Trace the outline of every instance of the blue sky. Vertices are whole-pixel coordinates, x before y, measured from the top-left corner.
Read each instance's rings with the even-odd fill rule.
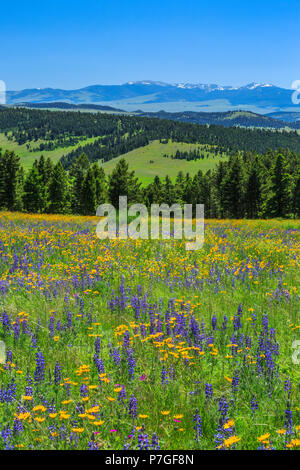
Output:
[[[169,82],[214,83],[228,85],[241,85],[251,82],[268,82],[288,88],[294,80],[300,79],[300,36],[299,32],[300,18],[300,0],[240,0],[214,1],[188,0],[183,1],[169,0],[94,0],[24,1],[1,2],[0,27],[0,79],[5,80],[8,90],[38,87],[50,87],[72,89],[94,84],[118,84],[133,80],[151,79]]]

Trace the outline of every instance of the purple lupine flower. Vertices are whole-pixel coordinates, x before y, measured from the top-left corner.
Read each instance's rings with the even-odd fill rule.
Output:
[[[16,435],[21,434],[19,433],[23,432],[24,428],[23,429],[22,421],[16,418],[14,419],[13,430],[13,434]]]
[[[263,315],[262,318],[262,322],[264,333],[267,334],[268,332],[268,315]]]
[[[105,370],[103,362],[99,357],[98,354],[94,354],[94,355],[93,359],[96,366],[99,374],[105,373]]]
[[[258,403],[256,398],[255,395],[253,395],[251,401],[251,409],[253,414],[255,413],[258,408]]]
[[[123,341],[123,347],[126,348],[124,349],[129,348],[130,344],[130,337],[129,332],[127,329],[124,334]]]
[[[129,400],[129,414],[132,418],[136,418],[137,416],[137,401],[134,395],[132,394]]]
[[[126,399],[126,391],[124,386],[122,386],[122,388],[118,394],[118,397],[117,398],[120,404],[124,404],[124,400]]]
[[[54,334],[55,322],[54,316],[52,315],[49,320],[49,333],[51,338],[53,338]]]
[[[139,450],[148,450],[149,448],[149,444],[148,435],[142,433],[138,435],[138,446]]]
[[[160,448],[157,434],[154,432],[152,436],[151,443],[151,448],[154,450],[160,450]]]
[[[16,321],[14,325],[14,338],[17,342],[20,336],[20,322],[18,321]]]
[[[224,314],[222,326],[222,330],[226,330],[227,328],[228,321],[228,317],[225,315]]]
[[[293,425],[292,412],[291,410],[289,401],[288,400],[287,405],[285,412],[285,427],[287,431],[287,434],[292,434],[293,432],[292,427],[293,429]]]
[[[202,435],[202,422],[201,417],[198,410],[197,409],[193,417],[193,422],[194,420],[195,424],[193,428],[195,432],[195,439],[197,442]]]
[[[167,384],[168,382],[167,369],[166,371],[165,366],[163,366],[161,374],[161,384]]]
[[[228,405],[227,401],[225,397],[222,397],[219,401],[219,411],[221,415],[220,423],[224,423],[226,419],[226,417],[228,410]]]
[[[89,441],[88,446],[88,450],[98,450],[97,443],[93,440],[91,441]]]
[[[100,337],[96,337],[95,342],[95,353],[99,355],[100,351],[101,345]]]
[[[33,390],[32,386],[28,385],[30,386],[26,386],[25,389],[25,395],[27,396],[31,396],[32,398],[33,394]]]
[[[11,349],[9,347],[6,352],[6,363],[12,363],[13,361],[13,354]]]
[[[82,384],[80,388],[80,394],[82,398],[83,396],[83,398],[88,396],[88,389],[86,385],[84,384]]]
[[[113,359],[116,365],[119,365],[120,363],[120,353],[118,349],[119,348],[114,348],[114,349],[111,354],[111,356]]]
[[[205,386],[205,396],[208,400],[209,399],[213,397],[213,388],[211,384],[206,383]]]
[[[36,354],[36,368],[34,374],[34,378],[36,382],[40,382],[44,380],[45,376],[45,360],[42,352],[40,351],[39,350]]]
[[[292,386],[291,385],[290,377],[288,377],[285,381],[284,385],[284,389],[287,393],[289,399],[291,392],[291,390]]]
[[[67,313],[67,327],[69,330],[72,326],[72,312],[68,310]]]
[[[239,385],[239,376],[238,371],[235,371],[232,379],[232,389],[233,393],[236,393],[238,391]]]
[[[59,363],[60,362],[56,362],[54,372],[54,381],[55,385],[59,385],[59,384],[61,381],[61,367]]]
[[[132,379],[134,378],[135,368],[135,360],[132,349],[130,348],[127,349],[127,353],[128,369],[129,375]]]

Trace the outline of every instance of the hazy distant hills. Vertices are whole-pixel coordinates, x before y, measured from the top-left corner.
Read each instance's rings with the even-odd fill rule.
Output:
[[[300,113],[274,113],[275,117],[244,111],[212,112],[200,112],[188,111],[173,113],[163,111],[153,112],[146,112],[139,110],[129,113],[145,117],[167,119],[183,122],[202,124],[210,124],[220,125],[226,127],[238,126],[247,127],[255,127],[279,129],[285,128],[300,129]],[[42,109],[53,109],[69,111],[79,111],[108,112],[116,114],[121,114],[126,113],[126,111],[108,106],[93,104],[73,104],[61,102],[55,102],[51,103],[19,103],[18,106]],[[280,119],[281,115],[285,120]]]
[[[169,113],[164,111],[156,112],[150,112],[146,113],[141,111],[137,113],[142,116],[153,117],[164,119],[169,119],[177,121],[201,124],[211,124],[220,125],[226,127],[238,126],[247,127],[255,127],[279,129],[287,127],[296,129],[300,129],[300,121],[290,119],[285,121],[270,116],[262,115],[246,111],[232,111],[216,113],[218,112],[194,112],[190,111],[174,113]],[[300,117],[300,113],[298,113],[298,120]],[[282,113],[287,115],[290,113]]]
[[[63,102],[25,102],[21,102],[16,104],[16,106],[23,106],[32,108],[43,109],[47,108],[48,109],[71,110],[85,111],[87,110],[96,111],[111,112],[124,113],[125,111],[120,109],[111,107],[112,106],[99,105],[91,103],[79,104],[75,104]]]
[[[26,89],[19,91],[7,91],[7,104],[15,104],[23,102],[43,103],[56,102],[64,102],[74,104],[81,104],[90,103],[109,106],[131,112],[139,109],[145,112],[156,112],[162,110],[168,112],[194,111],[205,112],[220,112],[243,109],[262,114],[284,112],[300,112],[300,107],[293,104],[291,99],[293,91],[268,84],[251,83],[242,87],[220,86],[213,84],[172,84],[150,81],[141,81],[139,82],[130,82],[120,85],[94,85],[76,90],[68,90],[48,88],[42,89]]]
[[[300,123],[300,112],[276,112],[272,113],[269,113],[267,116],[272,118],[282,120],[286,122],[294,122],[299,121]]]

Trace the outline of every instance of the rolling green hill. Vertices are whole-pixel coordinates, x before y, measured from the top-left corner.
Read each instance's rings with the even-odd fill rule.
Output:
[[[164,145],[157,140],[152,142],[147,146],[136,149],[102,164],[106,174],[110,174],[114,167],[121,158],[125,159],[129,165],[129,169],[135,171],[136,175],[143,184],[149,184],[157,174],[162,178],[168,175],[171,179],[175,179],[179,171],[183,171],[185,173],[189,172],[191,176],[195,175],[200,169],[204,172],[214,168],[220,160],[226,158],[216,156],[206,151],[201,152],[206,156],[203,160],[195,160],[191,161],[166,158],[163,154],[174,155],[177,150],[181,151],[188,151],[203,147],[199,145],[175,142],[170,142]]]
[[[164,145],[158,141],[153,141],[148,145],[134,150],[102,164],[106,173],[110,174],[112,170],[121,158],[125,158],[129,165],[130,169],[135,171],[137,175],[144,185],[151,182],[156,175],[163,177],[169,175],[173,180],[179,171],[188,172],[192,175],[196,174],[199,169],[205,172],[210,169],[214,168],[221,158],[214,155],[204,150],[202,152],[205,156],[204,160],[191,161],[183,160],[178,160],[164,157],[164,153],[170,156],[175,154],[177,150],[182,151],[188,151],[203,147],[201,145],[173,142]],[[50,157],[55,164],[62,156],[80,145],[94,142],[95,138],[82,139],[77,145],[73,146],[56,148],[50,151],[41,151],[31,152],[27,149],[26,144],[18,145],[17,142],[9,140],[3,133],[0,133],[0,147],[4,150],[11,150],[18,154],[22,165],[26,171],[32,166],[33,162],[41,156]],[[42,140],[38,140],[37,142],[31,143],[31,148],[39,147]]]
[[[20,145],[15,141],[10,140],[6,137],[4,133],[0,133],[0,148],[3,150],[10,150],[15,152],[20,158],[21,163],[25,170],[29,169],[32,165],[35,159],[38,159],[42,154],[46,158],[50,157],[53,163],[57,163],[63,155],[69,152],[80,145],[85,145],[85,144],[94,142],[95,137],[83,139],[77,144],[72,146],[60,147],[54,149],[49,151],[45,150],[41,151],[30,152],[25,144]],[[31,148],[37,148],[43,140],[38,140],[35,142],[30,142]]]

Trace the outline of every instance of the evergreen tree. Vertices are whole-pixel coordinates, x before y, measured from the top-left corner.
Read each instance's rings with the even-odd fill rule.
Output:
[[[294,185],[293,196],[293,212],[294,218],[300,218],[300,171],[296,176]]]
[[[41,213],[45,211],[45,193],[41,178],[36,165],[33,165],[27,176],[25,180],[24,186],[23,201],[25,210],[32,213]]]
[[[171,206],[173,204],[177,202],[175,195],[175,190],[171,180],[169,176],[167,175],[165,178],[165,180],[163,190],[163,202]]]
[[[83,182],[82,189],[82,214],[87,215],[95,215],[96,213],[97,199],[96,186],[95,173],[93,167],[90,167],[87,171]]]
[[[270,191],[270,195],[267,201],[267,212],[269,216],[274,217],[283,217],[288,216],[291,209],[291,204],[292,200],[291,195],[291,176],[288,172],[287,163],[283,155],[279,153],[276,159],[271,178]]]
[[[159,177],[156,175],[153,182],[148,185],[144,190],[143,188],[143,199],[148,207],[152,204],[159,204],[163,202],[163,186]]]
[[[19,157],[12,151],[6,151],[3,155],[0,151],[0,207],[9,211],[18,210],[22,209],[23,176],[24,174],[22,167],[20,165]]]
[[[248,218],[255,219],[258,217],[261,205],[261,188],[260,171],[257,158],[251,167],[250,172],[247,180],[245,194],[245,202],[246,214]]]
[[[85,177],[90,165],[90,163],[86,155],[83,152],[74,162],[70,169],[69,174],[73,181],[72,187],[71,206],[72,212],[76,214],[80,214],[84,212],[83,201],[83,184]]]
[[[108,195],[110,202],[117,208],[119,205],[119,196],[127,196],[128,200],[127,199],[128,205],[139,201],[141,195],[140,188],[140,184],[135,176],[135,171],[129,172],[128,165],[125,159],[121,159],[117,164],[111,174],[109,178],[109,182]]]
[[[61,162],[58,162],[54,167],[52,171],[52,176],[49,187],[49,197],[50,201],[49,212],[52,213],[63,214],[68,213],[70,208],[69,203],[70,202],[69,197],[69,186],[68,179],[66,171],[62,168]]]
[[[195,198],[194,199],[196,189],[193,186],[193,181],[188,172],[185,177],[184,186],[184,190],[183,197],[184,203],[188,204],[192,204],[194,202]]]
[[[226,218],[238,218],[242,217],[243,213],[243,180],[242,167],[240,157],[236,155],[231,158],[229,164],[226,174],[221,184],[221,193],[222,195],[221,210]]]
[[[102,167],[99,167],[96,163],[92,165],[92,169],[94,173],[95,182],[96,186],[96,205],[98,206],[104,203],[106,199],[106,184],[105,173]]]
[[[214,201],[217,209],[217,214],[220,218],[224,218],[223,203],[223,184],[222,184],[226,174],[226,163],[222,162],[220,162],[213,176],[214,185],[213,192]]]
[[[184,204],[185,198],[185,188],[186,190],[185,183],[185,179],[182,171],[180,171],[177,175],[175,185],[174,192],[175,190],[175,197],[179,204],[180,203],[182,205]]]

